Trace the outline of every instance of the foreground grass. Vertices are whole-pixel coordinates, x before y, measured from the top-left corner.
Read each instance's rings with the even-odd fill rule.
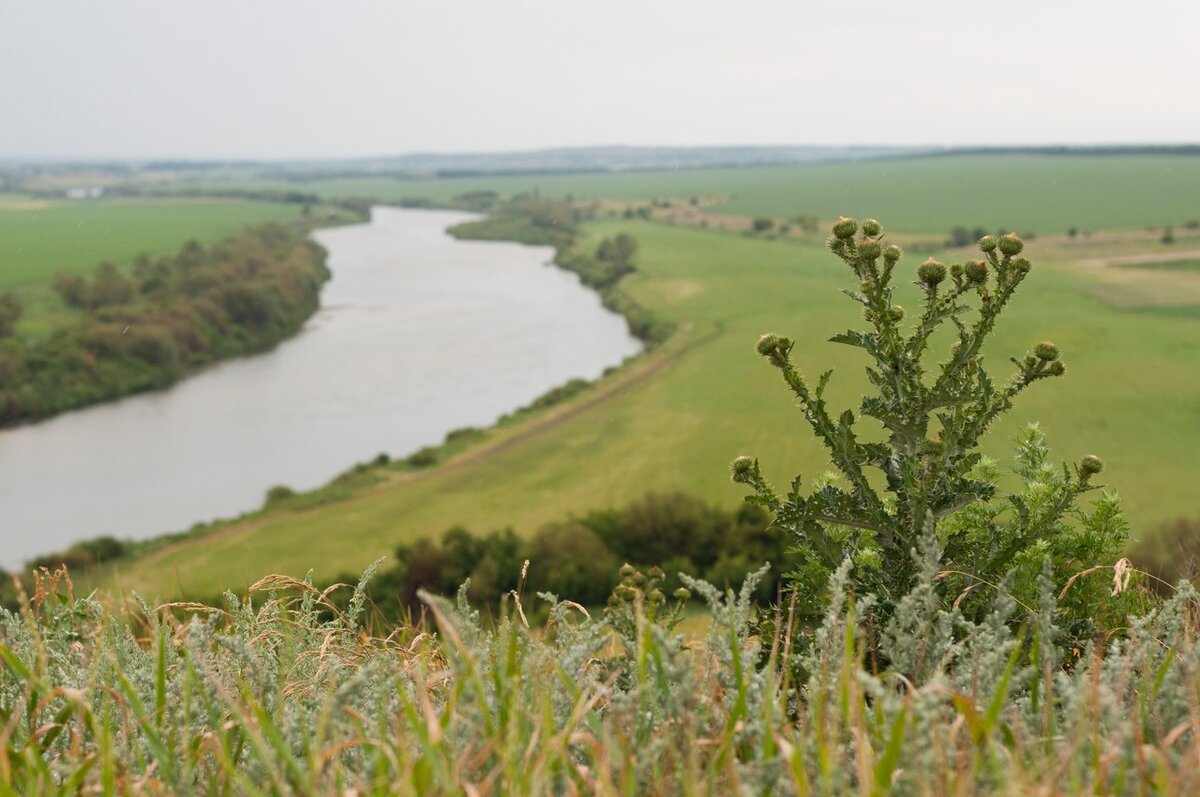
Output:
[[[512,525],[522,534],[575,512],[629,502],[650,490],[683,490],[732,507],[742,493],[728,482],[726,465],[733,456],[750,450],[781,469],[776,480],[800,471],[811,479],[826,470],[826,454],[798,423],[789,399],[752,349],[758,334],[772,330],[797,339],[797,360],[812,371],[837,368],[830,388],[831,404],[855,404],[865,380],[855,350],[823,341],[858,322],[853,305],[837,292],[846,283],[839,264],[816,242],[769,242],[703,230],[628,222],[588,224],[589,241],[628,230],[640,241],[638,273],[621,285],[642,304],[680,327],[677,337],[649,357],[656,370],[647,380],[613,376],[607,396],[554,423],[511,427],[499,439],[520,438],[417,476],[379,471],[382,481],[344,500],[300,511],[272,513],[167,546],[140,559],[118,565],[105,583],[155,596],[212,595],[226,588],[244,589],[266,571],[316,572],[318,579],[358,569],[403,541],[433,535],[459,522],[481,532]],[[1105,483],[1120,489],[1137,538],[1145,535],[1161,520],[1193,511],[1194,440],[1200,439],[1200,418],[1194,411],[1194,397],[1200,394],[1200,373],[1188,366],[1200,357],[1200,328],[1193,317],[1116,309],[1090,296],[1097,275],[1069,265],[1070,252],[1033,241],[1027,249],[1036,269],[996,336],[996,374],[1008,373],[1003,356],[1021,352],[1038,339],[1049,338],[1061,345],[1070,368],[1065,380],[1030,391],[1019,410],[993,431],[987,449],[1006,460],[1013,435],[1029,420],[1043,421],[1053,450],[1068,460],[1094,452],[1106,457]],[[899,268],[916,269],[912,257]]]
[[[428,596],[429,624],[365,631],[362,586],[339,599],[294,579],[272,576],[254,585],[253,602],[173,607],[189,620],[141,604],[115,613],[88,599],[76,600],[62,577],[44,578],[20,614],[0,613],[0,791],[17,794],[579,794],[624,795],[792,794],[925,795],[1194,794],[1200,784],[1197,595],[1185,582],[1170,601],[1135,619],[1120,640],[1062,653],[1053,644],[1056,594],[1072,585],[1046,584],[1036,609],[998,595],[991,616],[977,626],[936,598],[936,562],[930,560],[920,584],[885,627],[873,629],[842,589],[845,568],[832,580],[830,609],[818,629],[798,629],[781,607],[771,634],[756,634],[758,613],[745,596],[690,582],[708,604],[712,619],[702,641],[677,637],[636,598],[601,619],[551,597],[547,625],[530,629],[520,608],[532,598],[505,598],[498,622],[484,627],[467,606]],[[888,639],[886,670],[863,657],[865,634]],[[1080,577],[1112,578],[1112,567]]]

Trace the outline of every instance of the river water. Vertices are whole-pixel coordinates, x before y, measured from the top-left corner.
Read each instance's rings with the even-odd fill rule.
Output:
[[[354,464],[384,452],[397,457],[442,440],[449,429],[489,425],[502,415],[573,377],[592,378],[641,349],[621,318],[602,307],[597,294],[581,285],[577,277],[550,264],[552,249],[507,243],[456,241],[444,229],[474,216],[455,212],[375,208],[371,223],[317,231],[314,236],[328,250],[333,279],[323,288],[321,308],[296,337],[263,354],[221,363],[162,391],[83,409],[44,422],[0,432],[0,567],[14,569],[30,558],[100,534],[136,540],[187,528],[196,522],[231,516],[260,506],[267,488],[281,483],[298,490],[317,487]]]

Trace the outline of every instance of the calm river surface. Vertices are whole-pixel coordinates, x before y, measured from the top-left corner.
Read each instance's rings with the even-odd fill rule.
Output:
[[[0,567],[14,569],[30,558],[96,535],[144,538],[259,507],[267,488],[278,483],[306,490],[383,451],[396,457],[441,441],[448,430],[485,424],[573,377],[592,378],[641,349],[621,318],[601,307],[598,295],[580,284],[575,276],[549,264],[552,249],[505,243],[455,241],[443,232],[448,226],[474,217],[465,213],[376,208],[371,223],[318,231],[314,237],[327,248],[333,277],[322,293],[322,307],[298,336],[261,355],[222,363],[165,390],[69,413],[42,423],[0,432]]]

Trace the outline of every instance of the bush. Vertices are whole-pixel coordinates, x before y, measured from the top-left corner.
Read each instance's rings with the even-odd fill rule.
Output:
[[[295,496],[296,492],[291,487],[284,485],[275,485],[268,489],[265,497],[264,508],[269,508],[277,505]]]
[[[774,227],[774,220],[766,217],[758,217],[752,220],[752,228],[755,233],[765,233]]]
[[[11,291],[0,292],[0,338],[8,337],[12,332],[23,311],[23,304],[19,297]]]
[[[1092,490],[1103,463],[1095,456],[1085,456],[1073,467],[1052,465],[1040,432],[1032,427],[1019,439],[1016,470],[1024,488],[997,500],[999,470],[978,452],[979,439],[1029,385],[1065,373],[1057,346],[1044,341],[1015,363],[1015,371],[1005,384],[995,384],[983,366],[982,349],[997,320],[1031,269],[1018,236],[985,237],[978,243],[985,258],[947,267],[929,258],[915,272],[925,297],[913,323],[904,330],[905,311],[893,302],[892,275],[902,255],[898,247],[881,244],[882,227],[872,219],[861,224],[843,217],[834,225],[828,248],[848,266],[859,288],[846,293],[862,306],[869,330],[840,333],[830,340],[862,349],[870,359],[868,374],[875,393],[863,397],[858,413],[881,424],[885,442],[861,442],[854,411],[833,414],[823,398],[829,372],[812,385],[791,362],[792,340],[776,334],[763,335],[756,350],[779,371],[817,437],[827,446],[837,474],[817,479],[809,492],[798,475],[782,497],[764,478],[757,461],[743,456],[733,461],[733,479],[754,489],[750,500],[772,511],[777,527],[792,534],[802,565],[789,575],[807,617],[814,618],[825,609],[820,597],[832,573],[848,561],[855,592],[873,595],[875,613],[889,618],[917,581],[921,564],[913,551],[932,551],[945,575],[938,592],[947,603],[954,599],[970,617],[987,610],[988,602],[971,594],[979,585],[1007,583],[1020,601],[1035,600],[1044,559],[1059,582],[1086,568],[1116,561],[1127,532],[1116,497],[1105,493],[1088,513],[1075,508],[1081,495]],[[1120,622],[1121,608],[1093,581],[1075,586],[1067,605],[1060,608],[1071,645],[1088,638],[1108,621]],[[946,360],[931,369],[926,363],[931,336],[948,321],[958,333]],[[967,299],[973,295],[979,299],[973,319]],[[868,477],[870,468],[881,472],[880,483]]]
[[[437,447],[428,446],[420,449],[407,457],[405,461],[409,466],[417,468],[428,468],[438,463],[439,456]]]

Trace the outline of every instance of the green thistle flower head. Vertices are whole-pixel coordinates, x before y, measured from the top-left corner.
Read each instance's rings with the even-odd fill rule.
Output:
[[[1024,244],[1022,240],[1014,233],[1008,233],[1000,238],[998,245],[1001,252],[1005,255],[1010,256],[1014,256],[1018,254],[1023,250]]]
[[[997,247],[997,242],[995,237],[990,235],[986,235],[979,239],[978,244],[980,250],[986,253],[994,251]]]
[[[848,239],[853,237],[857,230],[858,226],[856,221],[850,218],[844,216],[840,216],[833,226],[832,231],[835,236],[840,239]]]
[[[882,229],[881,225],[876,219],[867,219],[862,223],[862,228],[865,235],[876,237],[881,233]]]
[[[883,252],[883,256],[885,260],[893,263],[897,261],[901,258],[903,253],[901,248],[893,244],[886,247]]]
[[[920,282],[929,287],[933,287],[944,281],[947,275],[947,269],[945,265],[931,258],[929,258],[918,267],[917,275]]]
[[[754,467],[754,460],[748,456],[739,456],[733,460],[730,466],[733,482],[746,483],[750,480]]]
[[[1058,359],[1059,355],[1059,349],[1054,343],[1047,341],[1037,344],[1034,350],[1035,355],[1041,360],[1046,361],[1053,361]]]
[[[964,272],[967,280],[973,284],[981,284],[986,281],[988,273],[987,265],[985,261],[969,261],[964,268]]]
[[[858,250],[860,258],[867,260],[876,260],[882,253],[882,247],[878,240],[869,237],[864,239],[859,243]]]

